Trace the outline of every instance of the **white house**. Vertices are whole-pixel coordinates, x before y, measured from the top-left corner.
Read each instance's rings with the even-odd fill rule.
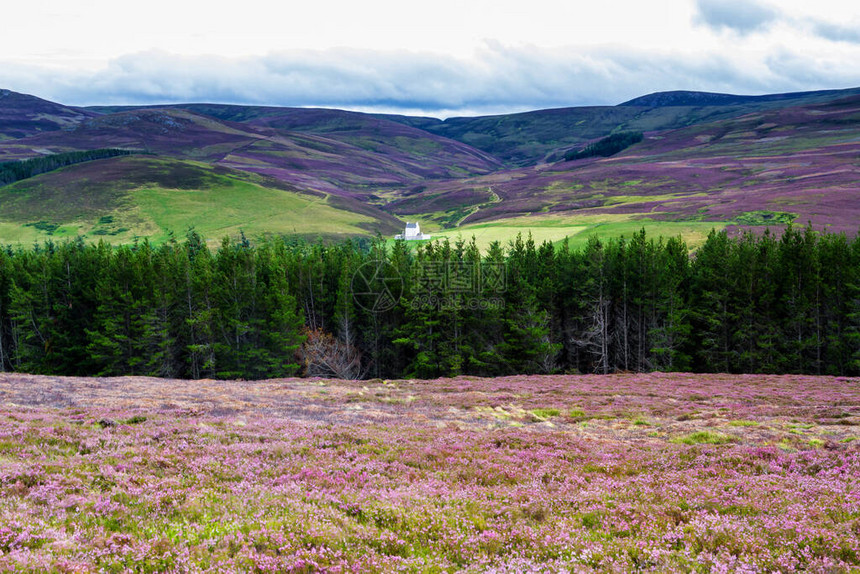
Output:
[[[419,225],[417,222],[407,222],[404,233],[395,235],[395,239],[414,240],[427,240],[432,239],[430,235],[421,233]]]

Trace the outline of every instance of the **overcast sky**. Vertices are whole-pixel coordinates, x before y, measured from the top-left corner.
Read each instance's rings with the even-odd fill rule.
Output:
[[[663,1],[439,0],[415,3],[398,0],[333,1],[325,0],[185,3],[181,0],[150,0],[144,4],[111,0],[30,0],[5,3],[0,28],[0,87],[74,105],[183,102],[211,102],[330,107],[438,116],[485,114],[563,106],[615,104],[649,92],[681,89],[753,94],[860,86],[860,2],[848,1],[667,0]]]

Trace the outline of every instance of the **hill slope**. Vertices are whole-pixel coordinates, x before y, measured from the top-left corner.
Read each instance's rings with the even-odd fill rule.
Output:
[[[212,239],[238,234],[240,230],[250,235],[273,233],[348,237],[378,232],[393,233],[401,225],[394,217],[355,200],[298,190],[274,179],[199,162],[137,155],[100,160],[79,164],[41,175],[0,188],[0,235],[5,241],[28,242],[48,237],[84,236],[89,239],[103,238],[124,243],[138,237],[149,237],[158,243],[173,233],[180,236],[191,227]]]
[[[692,91],[676,91],[658,92],[638,97],[618,105],[620,106],[655,107],[680,106],[721,106],[745,104],[788,103],[792,105],[819,103],[860,93],[859,89],[846,89],[844,90],[829,90],[771,94],[752,96]]]
[[[368,197],[388,188],[418,184],[426,180],[486,174],[501,168],[501,164],[490,155],[463,144],[396,123],[363,114],[324,110],[273,110],[271,115],[241,124],[173,107],[134,109],[85,119],[68,129],[0,143],[0,161],[26,158],[41,153],[112,147],[143,150],[164,156],[201,161],[268,175],[302,188],[342,195]]]
[[[780,108],[821,103],[844,97],[860,94],[860,89],[849,89],[759,96],[738,96],[697,92],[663,92],[644,96],[616,106],[606,106],[563,108],[495,116],[456,118],[436,122],[389,116],[392,120],[413,123],[433,133],[463,142],[494,155],[512,167],[558,161],[569,148],[581,147],[594,140],[618,131],[659,131],[735,117],[754,112]]]
[[[436,234],[480,233],[505,240],[518,230],[530,230],[545,240],[600,230],[627,233],[644,224],[660,227],[655,231],[701,238],[712,227],[810,221],[833,230],[856,232],[860,218],[858,151],[860,147],[860,89],[759,96],[674,92],[647,95],[616,106],[554,109],[490,117],[438,119],[364,114],[337,110],[210,104],[76,109],[7,91],[0,92],[0,162],[50,153],[120,147],[149,153],[67,168],[0,189],[0,241],[76,232],[120,241],[147,234],[162,237],[192,225],[215,236],[251,229],[259,233],[391,234],[407,219],[417,219]],[[645,139],[613,157],[562,162],[565,153],[622,130],[645,132]]]
[[[95,116],[93,112],[81,109],[68,107],[32,96],[18,93],[0,88],[0,141],[8,139],[16,139],[48,131],[54,131],[76,125],[87,118]]]
[[[433,220],[468,236],[479,225],[532,228],[560,226],[587,232],[596,224],[636,225],[672,222],[703,223],[706,228],[728,224],[750,226],[809,221],[833,231],[856,233],[860,223],[860,95],[822,104],[778,109],[671,130],[650,133],[646,139],[615,156],[521,168],[478,178],[432,184],[420,193],[408,193],[387,207],[402,217]]]
[[[411,138],[426,138],[429,133],[460,142],[483,152],[510,167],[518,167],[559,160],[566,151],[618,131],[659,131],[736,117],[752,112],[821,103],[860,94],[860,88],[748,96],[688,91],[659,92],[639,97],[615,106],[570,107],[491,116],[457,117],[446,119],[379,114],[371,115],[341,110],[210,104],[182,104],[171,106],[220,120],[326,136],[350,142],[365,138],[365,142],[406,135]],[[88,109],[104,113],[114,113],[143,107],[103,106]],[[400,124],[411,129],[405,134],[399,134],[388,122]],[[374,126],[374,120],[387,122]]]

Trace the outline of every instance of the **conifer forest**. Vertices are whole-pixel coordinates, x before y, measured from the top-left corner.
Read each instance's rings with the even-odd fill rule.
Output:
[[[214,249],[196,231],[158,246],[144,240],[132,245],[88,244],[81,240],[5,249],[0,252],[0,366],[6,371],[79,376],[144,375],[172,378],[258,379],[298,375],[346,378],[432,378],[441,376],[674,371],[744,373],[860,375],[860,238],[789,227],[782,235],[748,233],[735,237],[716,231],[692,254],[681,238],[655,239],[642,231],[629,238],[605,241],[593,239],[582,250],[548,242],[538,245],[526,236],[480,251],[473,240],[436,241],[413,245],[379,239],[326,243],[281,238],[256,241],[225,239]]]

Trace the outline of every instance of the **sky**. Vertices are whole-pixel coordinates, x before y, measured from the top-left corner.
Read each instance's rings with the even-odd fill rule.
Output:
[[[442,117],[488,114],[580,105],[613,105],[654,91],[693,90],[751,94],[860,87],[860,2],[835,0],[663,0],[552,1],[548,0],[436,0],[418,3],[391,0],[221,1],[148,0],[145,4],[109,0],[30,0],[6,3],[0,29],[0,87],[71,105],[203,102],[324,107]]]

